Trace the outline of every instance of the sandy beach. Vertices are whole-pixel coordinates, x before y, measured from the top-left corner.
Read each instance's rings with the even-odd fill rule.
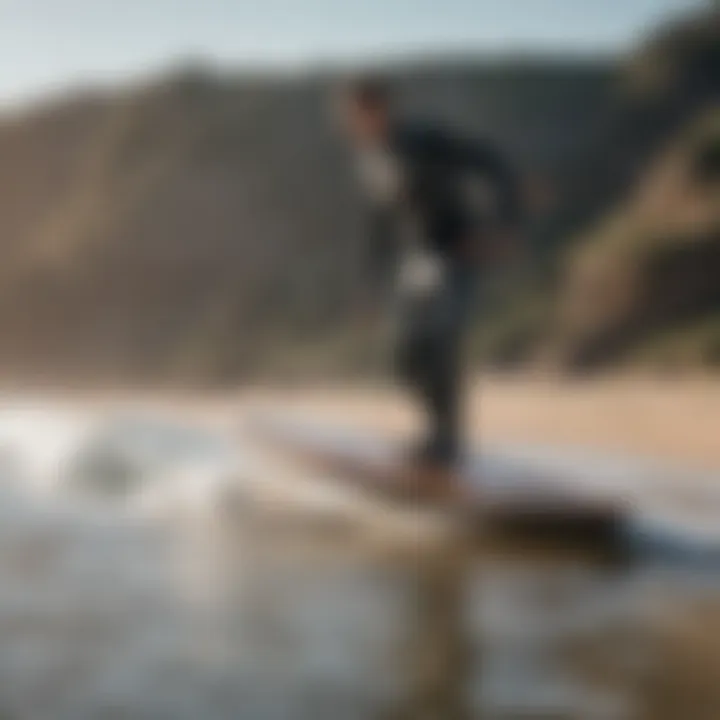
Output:
[[[668,379],[637,376],[572,381],[566,378],[481,376],[474,379],[468,393],[467,411],[472,444],[538,445],[564,449],[587,449],[599,454],[626,455],[698,470],[720,470],[720,378],[707,377]],[[200,418],[215,426],[240,423],[248,414],[268,410],[274,415],[289,413],[304,420],[331,423],[350,428],[370,428],[404,437],[418,430],[423,419],[406,394],[391,385],[367,384],[299,384],[291,386],[249,386],[206,391],[182,389],[101,391],[6,388],[5,399],[28,398],[60,407],[143,410]]]
[[[570,381],[566,379],[480,377],[473,382],[468,407],[473,442],[536,444],[589,449],[603,453],[628,455],[700,469],[720,469],[720,379],[699,378],[694,379],[616,378],[598,380]],[[351,389],[337,388],[300,388],[289,391],[249,391],[250,404],[279,406],[343,424],[369,426],[399,433],[411,432],[419,419],[411,404],[400,394],[390,388],[370,387]]]

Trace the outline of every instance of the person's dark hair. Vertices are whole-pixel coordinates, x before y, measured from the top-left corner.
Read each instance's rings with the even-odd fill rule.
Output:
[[[388,108],[391,103],[392,94],[391,89],[388,83],[384,78],[376,76],[363,76],[354,78],[347,82],[346,87],[346,93],[347,97],[362,108],[374,110]]]

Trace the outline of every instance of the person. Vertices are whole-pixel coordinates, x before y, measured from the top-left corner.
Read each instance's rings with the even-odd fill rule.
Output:
[[[365,77],[346,83],[341,94],[341,114],[344,130],[357,157],[357,166],[370,221],[368,251],[369,298],[378,299],[391,287],[398,302],[396,365],[401,381],[412,390],[428,414],[430,429],[412,455],[425,467],[453,468],[461,455],[462,346],[472,319],[473,298],[479,270],[486,264],[500,237],[510,238],[518,226],[522,209],[518,179],[501,153],[490,144],[467,139],[437,123],[398,118],[391,89],[382,79]]]

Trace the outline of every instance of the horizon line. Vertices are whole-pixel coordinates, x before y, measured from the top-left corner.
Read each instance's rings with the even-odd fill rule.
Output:
[[[409,47],[398,49],[386,49],[370,54],[358,53],[353,56],[334,56],[307,58],[245,58],[232,60],[214,57],[210,54],[185,54],[149,65],[141,69],[80,74],[63,81],[42,83],[24,92],[11,92],[0,96],[0,118],[59,103],[65,98],[70,99],[91,95],[110,94],[161,82],[165,79],[193,73],[219,77],[248,76],[288,79],[354,72],[407,70],[428,64],[447,65],[465,62],[484,63],[487,67],[528,63],[551,64],[574,63],[579,65],[610,64],[621,61],[628,53],[624,49],[610,48],[589,49],[573,46],[549,48],[541,45],[534,47],[496,49],[471,47]]]

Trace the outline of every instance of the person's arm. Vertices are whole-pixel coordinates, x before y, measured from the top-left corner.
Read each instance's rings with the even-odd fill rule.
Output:
[[[498,223],[507,227],[516,227],[522,219],[523,207],[521,184],[518,176],[507,157],[495,146],[489,142],[472,140],[463,137],[440,133],[436,137],[438,149],[447,160],[469,175],[487,181],[493,190],[496,206],[496,216]]]
[[[525,211],[520,179],[506,156],[490,143],[471,140],[440,133],[436,140],[438,150],[444,159],[454,165],[470,178],[475,177],[489,184],[493,199],[493,209],[488,220],[490,226],[485,228],[489,236],[483,237],[482,248],[476,248],[485,256],[490,255],[495,257],[513,255],[517,249],[517,235],[523,219]],[[480,238],[468,239],[471,244],[479,242]]]

